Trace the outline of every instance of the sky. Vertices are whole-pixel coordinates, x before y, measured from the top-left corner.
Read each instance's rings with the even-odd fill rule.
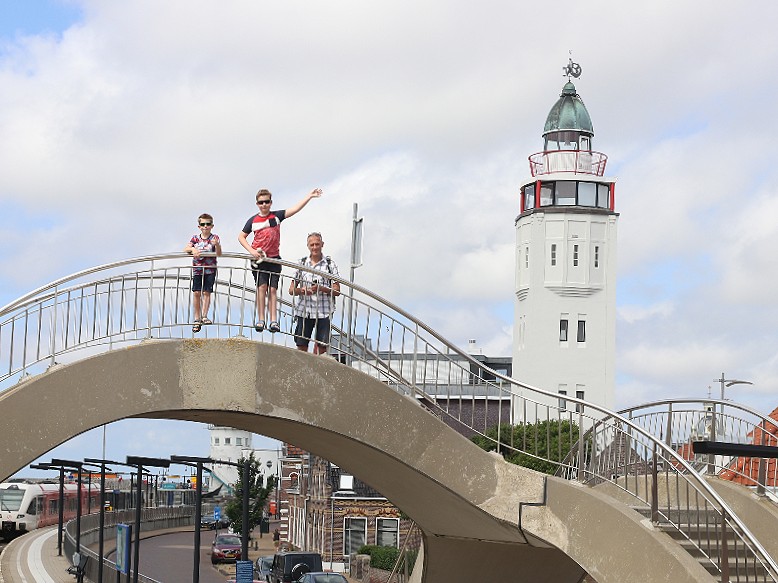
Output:
[[[542,127],[566,80],[561,71],[571,55],[584,71],[575,83],[595,126],[594,149],[608,154],[607,175],[618,179],[617,407],[663,398],[717,395],[719,374],[754,382],[729,388],[726,396],[767,413],[778,405],[778,272],[773,250],[778,232],[778,172],[770,140],[777,135],[776,84],[778,6],[770,1],[752,1],[736,10],[721,1],[627,3],[602,0],[584,3],[560,0],[538,12],[538,4],[512,0],[400,0],[380,3],[349,0],[322,2],[96,0],[0,1],[0,212],[4,218],[0,305],[71,272],[119,259],[180,250],[192,234],[200,212],[210,212],[227,251],[240,251],[236,235],[253,210],[256,189],[270,188],[279,207],[291,205],[316,186],[325,193],[283,226],[282,257],[302,257],[306,232],[322,231],[327,254],[347,266],[353,203],[365,220],[364,266],[357,270],[357,282],[406,309],[462,348],[472,339],[490,356],[512,354],[515,219],[520,185],[530,177],[527,156],[542,149]],[[107,428],[107,455],[169,455],[176,443],[203,443],[199,455],[207,455],[208,439],[204,427],[180,422],[124,421]],[[55,454],[100,457],[102,431],[81,436],[57,449]]]

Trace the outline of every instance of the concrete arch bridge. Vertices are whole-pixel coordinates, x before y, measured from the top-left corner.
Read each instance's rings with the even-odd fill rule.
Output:
[[[570,397],[560,404],[557,395],[522,383],[487,368],[398,307],[366,289],[339,279],[342,291],[332,323],[331,359],[292,350],[290,303],[285,292],[296,264],[281,261],[281,333],[256,332],[253,281],[246,257],[229,254],[220,259],[211,324],[193,338],[190,300],[191,258],[180,253],[127,260],[86,270],[40,288],[0,309],[0,412],[4,421],[0,477],[5,478],[65,440],[97,426],[128,417],[182,419],[236,427],[287,441],[332,461],[375,487],[414,520],[424,535],[424,556],[413,577],[428,582],[498,578],[531,582],[579,582],[587,573],[599,583],[737,581],[778,581],[774,542],[757,536],[752,514],[747,503],[735,509],[676,449],[628,417]],[[504,461],[514,454],[547,466],[557,475],[547,475]],[[462,435],[477,435],[493,445],[490,454]]]

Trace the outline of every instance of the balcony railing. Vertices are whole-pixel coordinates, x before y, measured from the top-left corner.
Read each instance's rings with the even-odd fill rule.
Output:
[[[530,170],[533,177],[555,173],[572,173],[603,176],[607,161],[607,155],[595,151],[563,150],[561,151],[546,151],[533,154],[529,157]]]

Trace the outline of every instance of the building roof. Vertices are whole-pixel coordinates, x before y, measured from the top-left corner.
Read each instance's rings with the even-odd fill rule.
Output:
[[[568,81],[563,88],[561,95],[548,114],[545,125],[543,135],[553,132],[568,130],[582,132],[593,136],[594,132],[592,122],[588,112],[573,83]]]
[[[755,486],[757,482],[759,463],[759,458],[737,457],[729,468],[720,473],[719,478],[748,486]],[[778,427],[764,423],[758,431],[753,431],[748,434],[752,444],[778,447]],[[766,458],[762,460],[766,465],[765,479],[767,487],[778,487],[778,480],[776,472],[778,460],[774,458]],[[770,413],[769,417],[778,423],[778,407]]]

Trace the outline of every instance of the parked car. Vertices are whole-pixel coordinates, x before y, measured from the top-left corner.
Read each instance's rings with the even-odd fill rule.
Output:
[[[241,540],[238,536],[230,534],[223,534],[215,537],[211,549],[211,561],[213,565],[221,562],[232,562],[241,559]]]
[[[210,530],[225,529],[229,527],[231,523],[227,518],[223,517],[218,520],[214,520],[213,516],[201,516],[201,528],[210,529]]]
[[[339,573],[331,572],[309,572],[302,575],[297,581],[297,583],[348,583],[348,582],[345,576]]]
[[[273,558],[272,554],[271,556],[265,556],[257,558],[255,566],[255,570],[256,576],[259,580],[270,582],[270,574],[273,562]]]
[[[304,552],[282,552],[274,555],[270,576],[270,583],[291,583],[298,580],[304,574],[310,572],[322,572],[322,559],[320,553]]]

